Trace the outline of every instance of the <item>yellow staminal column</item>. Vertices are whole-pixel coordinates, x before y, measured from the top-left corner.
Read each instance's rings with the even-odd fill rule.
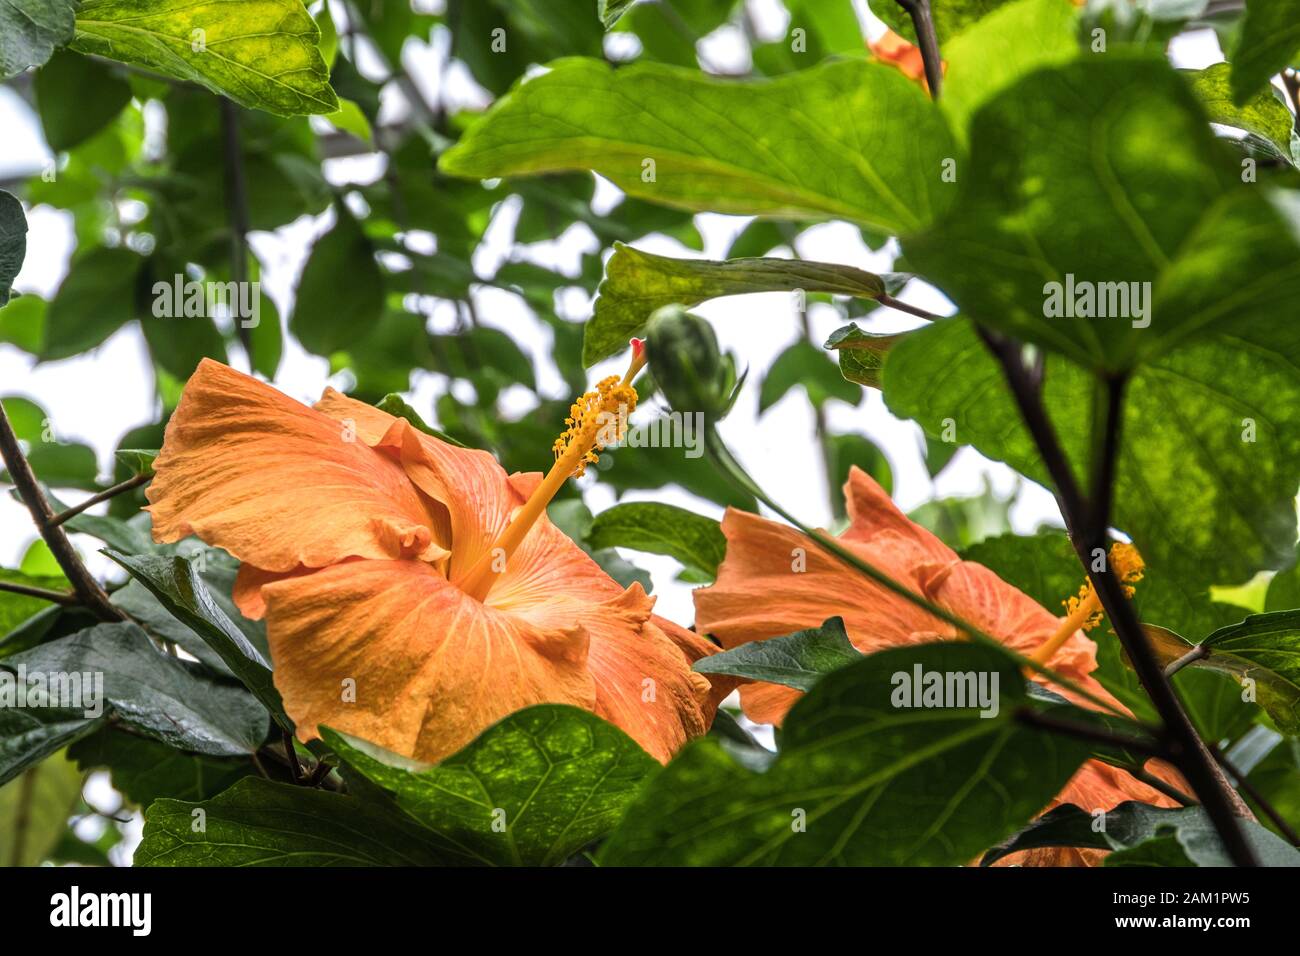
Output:
[[[568,478],[582,476],[587,465],[598,462],[598,452],[612,439],[621,438],[626,416],[636,408],[637,395],[631,381],[645,364],[644,343],[634,338],[632,361],[623,378],[612,376],[598,383],[594,390],[583,395],[573,405],[566,421],[567,431],[554,442],[555,462],[537,488],[487,550],[456,584],[465,593],[480,600],[485,599],[499,576],[499,569],[508,566],[511,557]]]
[[[1046,666],[1050,660],[1078,629],[1089,630],[1099,625],[1104,613],[1099,599],[1089,581],[1085,581],[1078,594],[1069,598],[1064,602],[1067,613],[1052,636],[1035,650],[1029,659],[1038,664]],[[1111,566],[1123,585],[1127,596],[1132,597],[1135,590],[1132,585],[1143,578],[1144,564],[1136,549],[1131,544],[1117,543],[1111,546],[1110,556]]]

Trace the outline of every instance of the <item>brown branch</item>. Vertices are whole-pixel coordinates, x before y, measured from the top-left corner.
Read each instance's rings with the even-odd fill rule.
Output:
[[[54,590],[7,581],[0,581],[0,592],[6,592],[45,600],[64,605],[73,605],[81,603],[74,593]]]
[[[0,406],[0,452],[12,482],[29,511],[38,530],[72,587],[77,599],[99,618],[106,621],[121,621],[126,616],[110,603],[108,595],[83,564],[64,531],[53,523],[55,516],[22,450],[20,443],[4,410]]]
[[[97,504],[140,486],[151,480],[152,474],[141,474],[119,483],[89,498],[75,506],[66,509],[56,514],[50,522],[52,527],[56,527]]]
[[[1087,724],[1069,720],[1028,708],[1021,708],[1014,713],[1016,721],[1027,726],[1090,742],[1118,748],[1151,757],[1168,758],[1168,753],[1156,740],[1149,741],[1127,735],[1119,734]]]
[[[1217,745],[1210,744],[1209,749],[1221,767],[1236,779],[1237,784],[1246,794],[1272,821],[1287,840],[1294,846],[1300,847],[1300,835],[1247,778],[1248,777],[1235,767]]]
[[[986,345],[1002,367],[1004,376],[1056,489],[1076,549],[1106,613],[1142,685],[1160,715],[1171,750],[1170,757],[1201,800],[1235,865],[1258,866],[1257,858],[1238,821],[1254,818],[1249,808],[1231,786],[1190,721],[1151,648],[1135,612],[1108,561],[1099,572],[1090,558],[1096,548],[1107,549],[1109,511],[1095,510],[1084,497],[1043,404],[1041,392],[1024,363],[1020,344],[997,332],[976,325]],[[1094,475],[1113,478],[1118,450],[1123,382],[1107,384],[1107,407],[1099,419],[1107,433],[1093,444],[1110,461],[1094,462]],[[1109,500],[1108,492],[1100,498],[1104,506]]]

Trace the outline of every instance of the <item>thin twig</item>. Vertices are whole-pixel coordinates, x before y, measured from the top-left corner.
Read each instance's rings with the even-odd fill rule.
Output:
[[[75,506],[66,509],[56,514],[51,521],[51,526],[56,527],[97,504],[140,486],[151,480],[153,476],[149,474],[140,474],[117,484],[89,498]]]
[[[1210,651],[1204,645],[1198,644],[1186,653],[1165,667],[1164,672],[1166,679],[1170,678],[1188,665],[1207,656]]]
[[[922,308],[901,301],[886,293],[882,293],[875,297],[880,304],[893,309],[926,319],[935,320],[941,317]]]
[[[1001,365],[1009,387],[1057,491],[1077,551],[1103,607],[1141,682],[1162,720],[1172,749],[1171,759],[1191,785],[1214,824],[1231,859],[1238,865],[1255,866],[1258,860],[1238,821],[1254,816],[1228,782],[1191,723],[1154,654],[1121,584],[1107,561],[1100,568],[1090,559],[1096,548],[1106,549],[1109,512],[1094,511],[1081,494],[1074,472],[1060,444],[1041,397],[1023,363],[1020,344],[994,331],[976,326],[987,347]],[[1117,455],[1121,417],[1120,408],[1110,408],[1099,419],[1113,433],[1094,443],[1104,454]],[[1115,475],[1115,462],[1094,464],[1097,474]],[[1121,402],[1123,388],[1107,390],[1109,403]]]
[[[80,603],[77,595],[71,592],[58,591],[14,582],[0,581],[0,592],[4,592],[36,598],[64,605],[75,605]]]
[[[304,783],[303,770],[296,751],[293,735],[287,729],[281,733],[288,766],[294,783],[300,784]]]
[[[1020,708],[1013,714],[1017,722],[1036,728],[1090,742],[1118,748],[1150,757],[1167,757],[1167,752],[1158,741],[1117,734],[1102,728],[1071,720],[1028,708]]]
[[[1192,797],[1148,771],[1143,767],[1132,766],[1124,768],[1131,776],[1184,806],[1198,806],[1198,802]]]
[[[107,621],[122,621],[126,616],[111,604],[105,591],[84,566],[63,530],[52,523],[54,514],[25,456],[7,415],[0,405],[0,453],[12,482],[30,513],[39,533],[72,586],[78,600],[100,619]]]

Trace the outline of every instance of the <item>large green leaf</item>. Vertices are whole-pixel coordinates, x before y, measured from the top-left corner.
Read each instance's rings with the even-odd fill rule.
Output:
[[[1175,865],[1210,866],[1219,867],[1232,865],[1208,816],[1201,807],[1165,808],[1129,801],[1117,806],[1098,817],[1072,804],[1057,807],[1036,821],[1009,841],[986,854],[982,862],[985,867],[1014,852],[1042,847],[1076,847],[1114,851],[1154,851]],[[1264,866],[1300,866],[1300,852],[1254,821],[1240,821],[1248,839]],[[1134,857],[1112,863],[1108,857],[1107,865],[1134,865]],[[1166,854],[1168,840],[1174,841],[1177,853]]]
[[[83,776],[74,763],[61,756],[57,755],[27,770],[18,778],[0,787],[0,866],[36,866],[40,864],[66,829],[75,804],[80,796]]]
[[[642,334],[649,316],[663,305],[678,304],[689,307],[716,297],[771,291],[802,290],[806,293],[823,292],[874,299],[886,291],[884,282],[877,276],[849,266],[773,258],[747,258],[718,261],[678,259],[656,255],[616,242],[598,290],[591,320],[585,325],[584,361],[588,366],[625,348],[630,337]]]
[[[77,0],[7,0],[0,7],[0,79],[6,79],[31,67],[45,63],[56,48],[68,42],[73,36]]]
[[[595,516],[585,536],[585,542],[591,549],[622,547],[670,556],[681,562],[694,581],[712,581],[716,576],[718,566],[725,556],[726,541],[717,521],[672,505],[658,502],[627,502],[608,509]]]
[[[73,50],[134,64],[201,85],[240,104],[283,116],[335,113],[340,107],[329,82],[329,72],[318,48],[320,30],[300,0],[230,0],[199,4],[186,0],[83,0],[77,14]]]
[[[779,684],[807,692],[828,673],[858,661],[863,657],[848,639],[842,618],[834,617],[825,621],[821,626],[766,640],[750,642],[739,647],[703,658],[695,663],[693,671],[708,674],[721,674]]]
[[[265,657],[215,601],[192,563],[179,556],[144,555],[131,556],[108,550],[106,554],[145,586],[164,607],[201,637],[272,715],[283,729],[292,730],[293,724],[284,712],[282,700],[274,685],[269,664]]]
[[[26,251],[27,222],[21,202],[10,193],[0,190],[0,306],[4,306],[10,301],[12,283],[21,269]]]
[[[364,741],[322,727],[322,737],[350,768],[393,795],[399,807],[430,830],[429,842],[441,848],[450,862],[504,865],[556,865],[612,830],[645,776],[659,765],[622,731],[589,712],[564,705],[539,705],[514,713],[485,731],[464,749],[434,766],[415,765]]]
[[[153,740],[112,728],[106,728],[73,744],[67,753],[84,770],[103,768],[110,770],[113,787],[138,806],[147,808],[159,797],[198,801],[214,797],[241,778],[257,772],[252,760],[185,753]]]
[[[1016,662],[993,648],[946,642],[887,650],[830,673],[790,711],[783,729],[781,754],[764,773],[756,773],[735,762],[714,738],[692,742],[648,784],[603,848],[601,861],[610,864],[703,865],[901,865],[962,865],[1024,824],[1055,796],[1087,755],[1088,746],[1026,729],[1013,719],[1014,710],[1029,703]],[[915,668],[938,674],[970,673],[998,679],[997,715],[981,719],[978,708],[895,708],[891,703],[899,674],[912,675]]]
[[[1203,595],[1211,585],[1244,582],[1261,569],[1286,566],[1292,559],[1296,537],[1295,493],[1300,472],[1300,376],[1291,356],[1300,354],[1300,328],[1248,330],[1182,348],[1137,371],[1128,389],[1113,524],[1133,538],[1147,563],[1149,576],[1160,575],[1190,596]],[[945,320],[913,333],[889,351],[884,373],[885,401],[896,415],[915,419],[932,435],[942,434],[949,419],[959,440],[1045,484],[1049,480],[1003,381],[1001,370],[965,320]],[[1062,442],[1081,479],[1086,474],[1092,378],[1072,363],[1051,357],[1045,372],[1045,403]]]
[[[390,810],[332,792],[247,777],[213,799],[197,804],[168,799],[157,800],[147,811],[142,841],[134,856],[135,866],[426,866],[441,863],[441,857],[427,845],[420,827]]]
[[[73,261],[46,313],[45,336],[41,354],[43,361],[65,358],[98,346],[125,324],[138,316],[137,282],[143,260],[140,256],[123,247],[95,248]]]
[[[1238,105],[1244,105],[1269,82],[1271,77],[1295,62],[1300,52],[1300,0],[1248,0],[1238,43],[1231,58],[1233,98]]]
[[[242,687],[209,679],[194,665],[157,650],[143,630],[131,623],[101,624],[6,657],[2,665],[11,671],[25,666],[27,675],[92,675],[97,693],[102,678],[102,704],[131,726],[179,749],[218,756],[252,753],[259,749],[267,733],[267,711]],[[89,714],[96,702],[88,699],[85,705]],[[83,694],[91,693],[83,684]]]
[[[971,157],[959,177],[959,199],[948,216],[925,233],[903,243],[909,263],[946,291],[971,318],[1072,358],[1088,368],[1128,369],[1209,331],[1259,331],[1281,325],[1300,293],[1299,246],[1287,219],[1294,212],[1278,208],[1261,185],[1245,182],[1208,125],[1207,116],[1187,82],[1162,59],[1117,52],[1032,73],[990,100],[972,119]]]
[[[48,145],[55,151],[69,150],[88,139],[113,120],[132,99],[132,92],[128,83],[114,74],[107,66],[88,57],[70,52],[59,52],[37,72],[34,84],[38,110]]]
[[[647,63],[616,70],[597,60],[571,59],[556,62],[547,74],[522,82],[439,160],[442,170],[455,175],[482,178],[594,169],[633,196],[687,209],[802,219],[844,218],[895,232],[915,230],[932,220],[947,202],[950,190],[938,178],[942,159],[955,155],[951,135],[941,115],[917,86],[888,66],[857,61],[831,63],[769,81],[738,82],[699,75],[698,71]]]
[[[1035,69],[1068,60],[1078,53],[1079,45],[1073,28],[1077,8],[1068,0],[1017,0],[997,10],[943,47],[942,52],[946,65],[940,106],[951,119],[959,137],[964,141],[969,137],[968,124],[974,111],[995,94]]]

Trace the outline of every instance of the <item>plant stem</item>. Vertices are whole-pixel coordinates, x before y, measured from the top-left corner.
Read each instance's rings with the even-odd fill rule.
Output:
[[[942,77],[942,62],[931,10],[930,0],[897,0],[898,4],[909,14],[916,32],[925,68],[926,79],[932,98],[938,100],[941,91]]]
[[[1098,501],[1108,510],[1092,509],[1082,496],[1074,472],[1060,444],[1038,389],[1024,364],[1020,344],[996,332],[977,326],[982,339],[999,363],[1022,416],[1058,492],[1075,547],[1105,611],[1142,684],[1160,716],[1171,748],[1171,759],[1191,785],[1211,819],[1235,865],[1258,866],[1256,856],[1239,823],[1239,818],[1253,819],[1253,815],[1210,756],[1159,665],[1121,584],[1107,561],[1099,572],[1090,557],[1098,547],[1105,551],[1108,536],[1110,491],[1100,492]],[[1123,381],[1109,381],[1106,390],[1106,409],[1093,423],[1106,431],[1092,442],[1106,460],[1093,462],[1095,476],[1114,482],[1122,415]]]
[[[66,509],[56,514],[51,521],[51,526],[56,527],[97,504],[147,483],[154,476],[147,474],[140,474],[117,484],[104,491],[92,496],[75,506]]]
[[[1028,708],[1020,708],[1015,713],[1015,719],[1022,724],[1093,743],[1098,743],[1149,756],[1165,757],[1165,752],[1157,740],[1149,740],[1113,733],[1104,729],[1073,721]]]
[[[1175,674],[1186,666],[1208,655],[1208,649],[1202,645],[1197,645],[1186,653],[1165,667],[1164,672],[1166,678],[1170,678]]]
[[[19,495],[27,507],[40,534],[72,586],[78,601],[103,621],[122,621],[126,616],[110,603],[108,595],[84,566],[63,530],[53,523],[54,514],[22,450],[18,439],[2,406],[0,406],[0,454]]]
[[[1199,805],[1194,798],[1151,773],[1144,768],[1135,766],[1124,768],[1131,776],[1150,787],[1186,807]]]
[[[1246,794],[1272,821],[1287,840],[1294,846],[1300,847],[1300,835],[1269,801],[1257,789],[1240,770],[1235,767],[1217,745],[1209,744],[1209,749],[1221,767],[1236,780],[1238,785]]]
[[[81,603],[74,593],[52,590],[23,584],[15,582],[0,581],[0,592],[6,592],[45,600],[64,605],[73,605]]]
[[[230,233],[231,279],[240,290],[247,281],[247,236],[250,226],[246,183],[239,128],[239,117],[235,104],[226,97],[219,97],[223,141],[226,198]],[[242,317],[236,315],[234,324],[240,341],[247,355],[250,371],[254,366],[251,330],[245,326]]]

